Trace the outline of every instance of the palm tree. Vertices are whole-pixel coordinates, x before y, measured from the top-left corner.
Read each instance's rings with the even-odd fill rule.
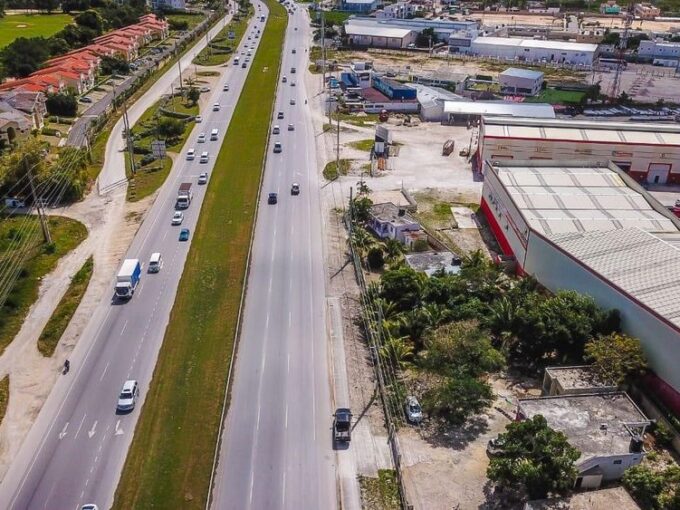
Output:
[[[518,306],[510,299],[504,296],[496,300],[488,307],[488,314],[485,321],[490,330],[499,336],[504,351],[507,351],[517,340],[513,332],[518,316]]]
[[[399,241],[395,239],[387,239],[385,243],[385,252],[387,256],[390,261],[395,261],[401,258],[401,256],[405,253],[406,249],[404,245]]]
[[[444,306],[434,303],[429,303],[421,307],[424,315],[428,322],[429,328],[433,329],[445,322],[450,315],[448,311]]]
[[[402,369],[409,365],[413,359],[414,353],[413,346],[407,341],[407,337],[394,337],[390,335],[385,337],[383,345],[380,349],[381,356],[386,359],[391,359]]]
[[[362,257],[375,242],[372,236],[368,232],[367,230],[362,227],[354,227],[351,236],[351,240],[355,248],[359,251],[359,255]]]

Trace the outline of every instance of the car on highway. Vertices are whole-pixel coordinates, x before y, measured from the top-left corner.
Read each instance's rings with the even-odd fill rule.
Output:
[[[227,84],[226,83],[223,87],[223,91],[229,91],[229,85]]]
[[[182,228],[179,235],[179,241],[189,241],[190,231],[188,228]]]
[[[173,215],[171,223],[173,225],[181,225],[182,222],[184,217],[183,212],[179,211],[175,211]]]
[[[219,111],[220,109],[220,104],[218,103],[214,103],[212,109],[212,111]]]
[[[198,183],[199,185],[204,184],[206,184],[208,180],[208,176],[207,172],[202,172],[201,174],[200,172],[198,179]]]
[[[241,66],[242,68],[246,68],[247,66],[246,62],[243,62],[242,66]]]
[[[81,510],[98,510],[98,506],[95,504],[86,504],[82,506],[81,505]]]
[[[282,146],[281,142],[278,142],[278,141],[274,143],[273,152],[276,153],[281,153],[282,151]]]
[[[295,127],[294,129],[294,124],[290,123],[292,124],[288,124],[288,131],[294,131]]]
[[[268,196],[268,204],[273,205],[273,204],[277,204],[278,199],[277,197],[277,193],[269,193]]]
[[[282,82],[285,83],[287,82],[287,77],[284,75],[282,78]]]
[[[293,98],[291,98],[290,101],[290,105],[294,105],[296,104],[296,100]]]
[[[186,156],[186,160],[190,161],[195,159],[195,149],[193,148],[191,148],[187,151]]]
[[[116,410],[121,411],[131,411],[135,406],[139,393],[139,387],[136,380],[126,380],[124,383],[118,398]]]
[[[292,54],[296,54],[296,49],[294,49],[296,48],[292,49]]]
[[[293,183],[291,187],[291,195],[299,195],[300,193],[300,185],[297,183]]]
[[[203,151],[205,152],[202,152],[199,161],[199,163],[203,164],[208,163],[209,159],[209,154],[207,151]]]
[[[277,119],[283,119],[284,117],[284,113],[281,111],[279,111],[277,115]]]
[[[280,129],[278,125],[274,125],[272,132],[272,134],[278,134],[280,133]]]
[[[296,84],[293,80],[293,82],[291,82],[291,86],[294,87],[296,86]]]
[[[149,273],[157,273],[161,270],[163,262],[162,257],[160,253],[157,252],[152,254],[149,261],[148,270]]]
[[[295,67],[291,67],[291,74],[295,74],[296,73],[296,69]]]
[[[195,118],[195,122],[197,123],[201,123],[202,121],[203,120],[201,115],[197,115]]]
[[[421,407],[416,397],[414,396],[408,396],[405,403],[405,411],[407,419],[410,423],[417,424],[421,423],[423,416]]]
[[[206,140],[206,133],[202,132],[204,133],[200,133],[197,139],[197,142],[200,143],[204,143]]]

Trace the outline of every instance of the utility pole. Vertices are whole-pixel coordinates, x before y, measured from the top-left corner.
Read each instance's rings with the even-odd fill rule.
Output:
[[[48,225],[41,201],[37,197],[33,180],[32,171],[30,167],[26,158],[24,158],[24,165],[26,170],[30,185],[33,202],[35,204],[41,226],[42,231],[44,239],[46,244],[51,244],[52,241]]]
[[[123,117],[124,125],[126,136],[126,142],[129,155],[130,159],[130,164],[132,176],[136,174],[136,167],[134,159],[134,151],[132,135],[127,112],[126,104],[123,100],[123,110],[124,108]]]
[[[180,91],[183,87],[182,76],[181,64],[181,62],[179,59],[177,63],[178,65],[179,72],[180,86]]]
[[[336,143],[336,166],[338,173],[339,176],[340,174],[340,118],[341,117],[337,116]]]

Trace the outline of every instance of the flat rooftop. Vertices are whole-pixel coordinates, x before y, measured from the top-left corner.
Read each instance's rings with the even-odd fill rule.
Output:
[[[594,457],[630,453],[631,433],[625,425],[631,427],[650,424],[648,419],[624,392],[614,393],[542,397],[529,399],[519,399],[518,404],[520,412],[527,418],[539,415],[543,415],[550,427],[565,434],[570,444],[582,452],[581,461]]]
[[[571,51],[596,52],[598,44],[568,42],[564,41],[544,40],[539,40],[528,38],[480,37],[472,41],[473,46],[487,46],[491,47],[506,46],[512,46],[520,48],[532,48],[539,49],[543,48],[553,50]]]
[[[374,25],[350,24],[345,24],[345,31],[347,35],[368,36],[376,37],[397,38],[401,39],[409,35],[413,30],[402,28],[397,28]]]
[[[510,166],[499,165],[491,167],[510,196],[518,210],[533,230],[547,236],[555,234],[635,228],[655,232],[677,232],[678,228],[672,220],[654,209],[650,203],[652,199],[629,187],[618,173],[608,167]]]
[[[590,366],[565,366],[563,367],[547,367],[546,371],[553,379],[558,381],[564,390],[580,390],[594,388],[607,387],[595,375]]]
[[[535,80],[543,77],[544,73],[543,72],[520,68],[509,68],[499,74],[500,76],[507,77],[514,77],[530,79]]]
[[[394,225],[406,225],[419,224],[408,212],[407,213],[405,208],[401,208],[392,203],[385,203],[381,204],[377,204],[372,206],[369,214],[379,221],[385,223],[390,223]],[[405,212],[400,215],[400,210]]]
[[[516,103],[497,101],[481,101],[455,100],[453,101],[446,101],[444,105],[444,112],[454,114],[481,115],[479,116],[494,115],[503,116],[503,118],[514,117],[530,117],[544,119],[555,119],[555,114],[554,109],[550,104],[536,103]]]
[[[680,248],[663,240],[655,235],[639,229],[630,228],[603,232],[582,232],[558,234],[550,236],[550,240],[577,260],[667,321],[680,328],[680,252]]]
[[[515,139],[544,140],[599,143],[608,144],[637,144],[671,146],[680,146],[680,126],[655,123],[638,123],[630,122],[624,123],[559,119],[538,121],[531,119],[509,119],[505,117],[484,116],[484,138]]]
[[[422,272],[430,276],[443,268],[446,273],[453,274],[460,272],[460,259],[451,252],[446,251],[442,252],[428,251],[417,253],[411,253],[404,255],[407,265],[416,271]]]

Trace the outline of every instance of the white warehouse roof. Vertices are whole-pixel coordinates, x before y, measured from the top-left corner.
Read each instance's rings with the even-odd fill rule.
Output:
[[[617,172],[607,167],[567,167],[547,166],[543,167],[505,166],[498,164],[493,169],[520,213],[533,230],[547,236],[554,234],[636,228],[647,231],[660,232],[678,232],[673,220],[656,211],[642,194],[628,186]]]
[[[593,121],[578,121],[562,119],[557,120],[539,121],[531,119],[509,119],[505,117],[495,118],[491,116],[484,116],[484,137],[541,140],[539,139],[560,140],[575,142],[586,142],[642,144],[667,146],[672,145],[680,145],[680,126],[663,124],[639,123],[624,123]]]
[[[677,327],[680,327],[680,250],[654,235],[635,228],[603,232],[585,232],[551,235],[550,240],[573,257],[626,293]]]
[[[529,117],[545,119],[555,119],[555,113],[553,108],[550,104],[536,103],[519,103],[484,101],[446,101],[444,107],[444,112],[452,114],[487,115],[492,115],[518,117]]]
[[[542,40],[517,38],[491,37],[478,37],[472,41],[472,45],[494,46],[509,46],[525,48],[546,49],[557,51],[595,52],[597,49],[597,44],[569,42],[565,41]]]
[[[349,36],[354,35],[393,38],[403,39],[413,31],[409,29],[395,28],[372,25],[346,24],[345,27],[345,33]]]
[[[507,77],[515,77],[536,80],[544,76],[543,72],[528,69],[518,68],[509,68],[499,74],[500,76]]]

